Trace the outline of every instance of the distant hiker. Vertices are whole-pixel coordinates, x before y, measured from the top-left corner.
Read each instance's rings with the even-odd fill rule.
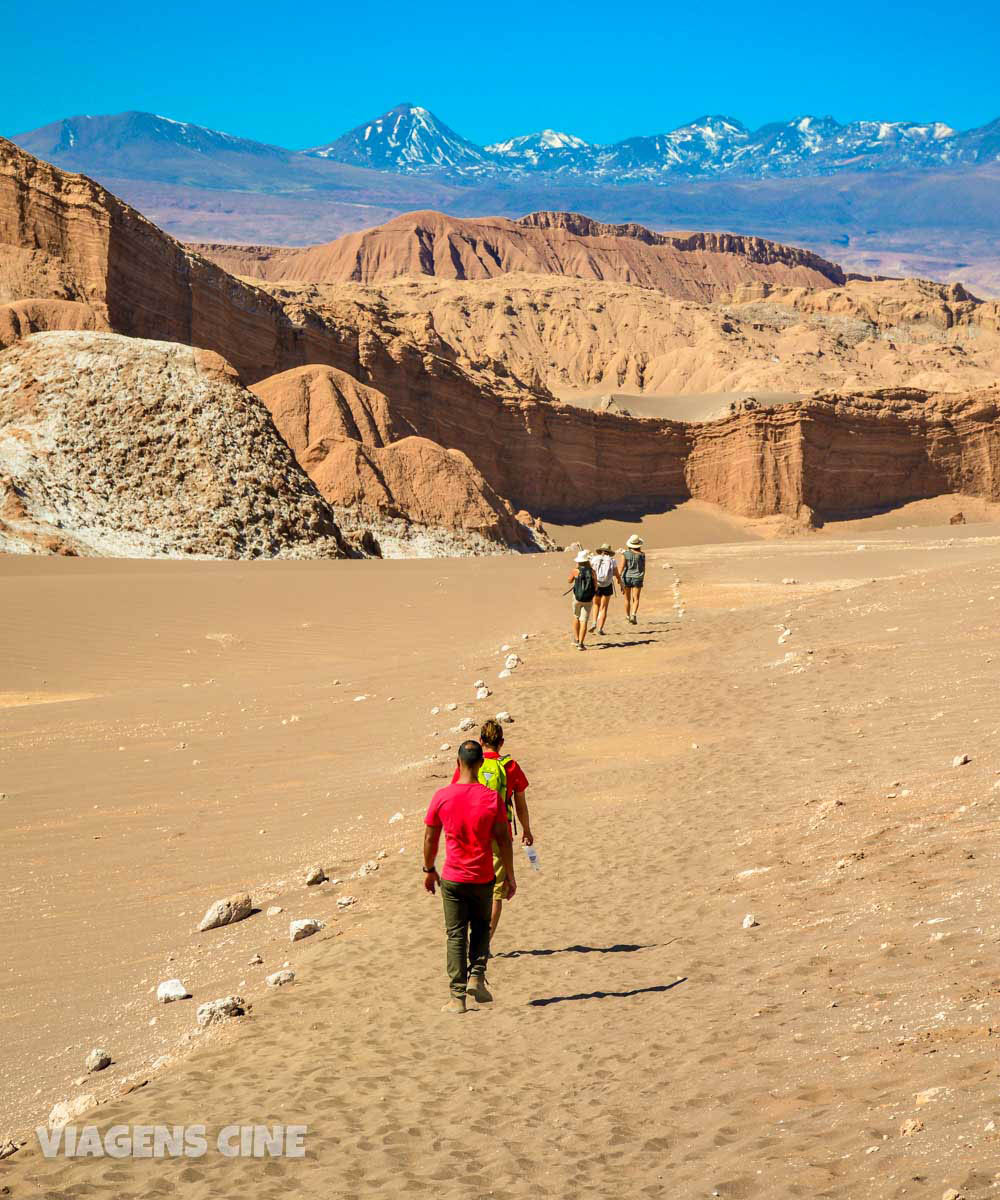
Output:
[[[574,640],[579,650],[585,650],[585,641],[591,614],[591,609],[596,592],[596,580],[587,550],[582,550],[576,555],[575,562],[576,566],[568,579],[572,586],[573,634]]]
[[[626,619],[633,625],[637,624],[637,615],[641,591],[644,583],[645,563],[645,556],[642,550],[643,539],[634,534],[629,537],[622,553],[621,575],[625,597]]]
[[[530,784],[517,761],[510,754],[503,754],[504,734],[502,725],[494,719],[487,719],[481,728],[480,739],[485,757],[478,773],[478,781],[504,798],[507,818],[514,835],[520,822],[522,844],[527,847],[534,844],[525,792]],[[490,931],[491,939],[501,918],[505,890],[506,871],[499,853],[499,846],[493,842],[493,862],[495,877]],[[459,772],[457,767],[451,783],[459,782]]]
[[[464,1014],[468,995],[481,1004],[493,1000],[484,980],[489,947],[492,900],[495,881],[493,850],[494,842],[505,874],[505,899],[511,899],[516,891],[511,836],[504,800],[496,791],[479,784],[477,776],[483,761],[483,749],[478,742],[469,740],[460,745],[457,760],[459,781],[436,792],[426,814],[423,853],[424,886],[431,895],[440,883],[447,936],[447,967],[452,997],[442,1011]],[[446,837],[446,857],[441,875],[435,866],[442,827]]]
[[[590,562],[595,575],[596,590],[591,629],[603,636],[608,613],[610,599],[614,593],[614,585],[616,580],[622,585],[621,575],[609,543],[604,543],[598,547]]]

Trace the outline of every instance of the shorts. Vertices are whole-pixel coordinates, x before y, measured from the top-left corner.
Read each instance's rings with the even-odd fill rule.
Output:
[[[609,584],[605,585],[598,585],[595,593],[599,596],[612,596],[614,593],[614,588],[613,584]]]
[[[623,580],[624,586],[633,589],[641,589],[643,585],[643,578],[635,579],[630,579],[626,576]]]
[[[505,899],[506,875],[505,868],[498,852],[497,842],[493,841],[493,862],[495,875],[495,879],[493,887],[493,901]]]
[[[574,618],[582,620],[589,620],[592,601],[583,602],[579,601],[574,598],[572,605]]]

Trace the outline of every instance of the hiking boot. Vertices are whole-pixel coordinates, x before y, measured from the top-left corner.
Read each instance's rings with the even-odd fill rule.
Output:
[[[492,993],[488,990],[487,983],[485,976],[477,975],[473,975],[468,982],[466,994],[480,1004],[492,1002],[493,998]]]
[[[452,996],[446,1005],[443,1005],[442,1012],[453,1014],[462,1014],[466,1013],[466,1001],[464,997]]]
[[[577,648],[581,651],[583,651],[587,648],[583,642],[581,642],[577,644]]]

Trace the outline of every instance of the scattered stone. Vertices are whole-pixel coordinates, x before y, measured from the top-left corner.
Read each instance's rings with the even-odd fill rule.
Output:
[[[485,680],[480,679],[474,682],[473,687],[477,689],[487,686]]]
[[[358,870],[358,876],[362,878],[366,876],[374,873],[379,870],[379,863],[374,860],[367,860]]]
[[[962,525],[966,524],[966,519],[963,512],[959,511],[952,516],[949,521],[949,525]]]
[[[258,953],[257,953],[249,960],[248,965],[250,966],[263,965],[263,960],[262,956]]]
[[[506,658],[504,662],[504,667],[506,670],[513,671],[524,661],[515,653],[510,653]]]
[[[485,700],[492,694],[490,688],[483,686],[476,689],[476,700]]]
[[[900,1136],[911,1136],[924,1130],[925,1127],[923,1121],[917,1118],[912,1118],[903,1122],[900,1129]]]
[[[441,711],[439,706],[435,706],[430,710],[432,715],[438,715]]]
[[[451,749],[451,745],[446,742],[440,745],[439,750],[443,752]]]
[[[18,1143],[12,1140],[7,1140],[0,1143],[0,1160],[6,1159],[18,1151],[20,1147]]]
[[[388,819],[388,823],[391,824],[397,823],[403,819],[403,812],[396,812]]]
[[[521,639],[525,641],[530,639],[531,635],[527,633],[522,633],[521,638]]]
[[[112,1059],[105,1049],[95,1048],[88,1055],[85,1061],[85,1067],[88,1072],[97,1072],[105,1069],[111,1065]]]
[[[746,930],[751,928],[758,927],[759,923],[753,914],[747,913],[742,922],[742,928]]]
[[[495,718],[499,724],[505,724],[514,723],[514,719],[508,710],[502,710],[497,713]]]
[[[289,933],[291,942],[296,942],[312,935],[318,932],[325,927],[325,923],[319,920],[310,918],[297,920],[290,922]]]
[[[942,1195],[942,1200],[964,1200],[963,1195],[958,1189],[948,1188]]]
[[[971,760],[967,754],[961,754],[954,757],[952,761],[952,767],[956,768],[960,766],[968,764]]]
[[[467,732],[473,730],[477,724],[472,717],[467,717],[462,719],[456,728],[456,731],[461,732]]]
[[[511,674],[511,671],[507,669],[502,669],[498,674],[498,679],[503,679],[510,678]]]
[[[445,706],[446,711],[456,711],[458,706],[457,703],[450,703]]]
[[[510,645],[504,644],[499,648],[499,653],[504,654],[508,653],[512,648]]]
[[[94,1095],[88,1093],[75,1098],[57,1103],[50,1112],[48,1119],[49,1128],[55,1130],[63,1127],[96,1106],[96,1099]]]
[[[265,981],[267,986],[273,988],[277,988],[293,982],[295,978],[295,973],[290,970],[280,970],[268,976]]]
[[[336,902],[338,907],[343,909],[352,906],[357,902],[356,897],[348,895],[344,895],[337,898]]]
[[[191,995],[179,979],[174,978],[162,982],[157,986],[156,998],[158,1002],[165,1004],[187,998]]]
[[[388,852],[384,849],[380,849],[375,856],[377,860],[384,860],[387,856]]]
[[[273,917],[279,915],[284,911],[281,906],[273,905],[266,910],[266,915],[269,917]]]
[[[216,1023],[245,1015],[246,1011],[245,1003],[240,996],[228,996],[201,1004],[197,1011],[196,1018],[198,1026],[204,1028]]]
[[[917,1106],[922,1106],[935,1101],[948,1094],[948,1088],[938,1086],[929,1088],[915,1094],[915,1102]]]
[[[250,916],[252,911],[252,903],[250,895],[246,893],[237,893],[225,899],[217,901],[209,907],[198,927],[198,931],[206,931],[242,920]]]
[[[787,577],[782,579],[782,583],[785,585],[797,585],[799,581],[795,578]]]
[[[306,886],[315,886],[326,882],[328,878],[322,866],[318,864],[308,867],[305,874],[305,882]]]

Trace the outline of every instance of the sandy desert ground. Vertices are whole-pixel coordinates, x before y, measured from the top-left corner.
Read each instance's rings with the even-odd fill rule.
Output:
[[[1000,524],[936,525],[895,529],[860,524],[791,539],[652,548],[640,625],[625,627],[616,601],[608,636],[583,655],[569,646],[564,556],[380,563],[138,563],[53,559],[1,559],[0,703],[5,959],[0,1005],[4,1068],[0,1137],[27,1133],[55,1101],[91,1092],[101,1104],[80,1124],[291,1123],[308,1125],[305,1159],[44,1159],[33,1139],[0,1167],[10,1197],[399,1197],[837,1197],[993,1197],[1000,1181],[995,1029],[1000,1026],[998,855],[993,836],[1000,791],[996,706]],[[503,917],[491,972],[496,1002],[456,1020],[438,1012],[446,992],[440,906],[422,892],[418,861],[423,807],[449,773],[458,716],[512,712],[509,744],[527,770],[542,873],[519,870],[521,890]],[[285,911],[203,934],[192,932],[208,903],[240,888]],[[197,1003],[238,991],[251,1015],[192,1038]],[[289,946],[287,919],[312,915],[328,922],[321,934]],[[195,999],[159,1007],[151,990],[177,974]],[[79,1083],[87,1050],[106,1045],[116,1064]],[[306,889],[301,871],[316,860],[343,883]],[[271,993],[262,978],[288,961],[296,983]],[[525,659],[508,681],[497,679],[505,643]],[[477,677],[494,689],[487,705],[471,703]],[[349,878],[382,848],[377,873]]]

